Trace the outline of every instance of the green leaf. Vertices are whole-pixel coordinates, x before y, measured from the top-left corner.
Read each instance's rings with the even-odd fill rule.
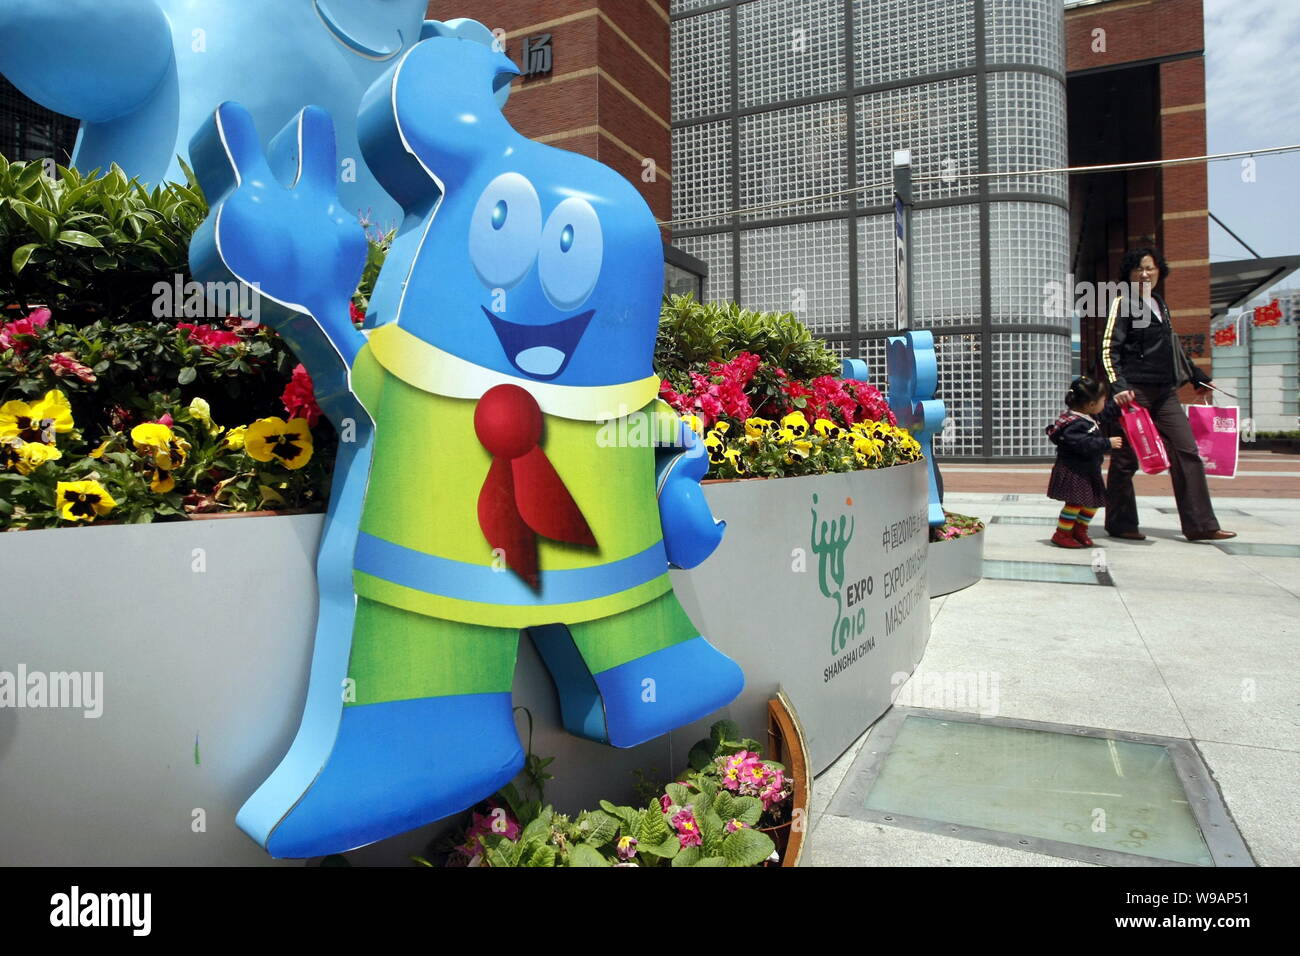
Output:
[[[760,865],[775,851],[775,844],[767,834],[755,829],[744,828],[727,835],[722,842],[722,853],[728,866],[737,867],[750,867]]]
[[[549,819],[538,818],[529,822],[524,828],[521,835],[521,840],[525,842],[531,841],[544,842],[549,838],[551,826]]]
[[[597,850],[585,843],[580,843],[572,846],[568,852],[568,866],[573,867],[607,867],[611,865]]]
[[[762,802],[759,798],[742,796],[734,799],[730,817],[737,819],[751,827],[756,826],[763,812]]]
[[[711,856],[702,858],[694,865],[698,867],[726,867],[729,865],[725,857],[719,856]]]
[[[727,740],[733,740],[739,738],[741,733],[739,726],[731,720],[723,719],[714,723],[710,729],[710,738],[716,744],[720,744]]]
[[[11,261],[12,270],[15,275],[19,274],[27,264],[33,253],[40,248],[40,243],[31,243],[19,247],[15,250],[12,256]]]
[[[87,233],[76,230],[64,230],[58,234],[58,241],[68,245],[96,248],[103,248],[103,244],[95,237]]]
[[[556,867],[557,857],[556,848],[548,844],[532,844],[526,852],[522,859],[522,866],[529,867]]]
[[[651,807],[642,812],[635,836],[639,843],[650,845],[659,845],[671,838],[675,837],[656,801]]]
[[[726,821],[736,816],[735,799],[731,794],[724,790],[717,793],[713,800],[712,809],[722,820]]]
[[[592,811],[586,814],[583,822],[587,824],[589,829],[584,842],[595,847],[603,846],[611,841],[618,834],[619,824],[618,819],[600,811]]]
[[[711,740],[703,740],[696,743],[691,749],[688,756],[688,763],[693,770],[700,771],[704,770],[712,764],[715,752],[715,743]]]
[[[683,807],[693,802],[694,796],[692,792],[686,787],[679,783],[670,783],[665,787],[665,791],[673,804]]]
[[[688,867],[697,865],[702,856],[699,847],[689,847],[683,849],[672,859],[671,866],[676,867]]]
[[[640,820],[641,812],[635,808],[626,806],[617,806],[606,800],[600,800],[599,803],[602,810],[618,818],[630,834],[634,835]]]
[[[195,381],[197,374],[196,369],[191,366],[186,366],[180,370],[177,376],[178,383],[182,385],[188,385]]]

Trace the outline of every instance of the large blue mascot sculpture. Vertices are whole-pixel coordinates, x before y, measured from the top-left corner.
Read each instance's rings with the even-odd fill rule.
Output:
[[[29,97],[51,109],[83,121],[72,161],[82,172],[115,164],[147,183],[184,180],[177,158],[217,103],[232,99],[247,107],[263,130],[277,131],[309,101],[327,109],[335,120],[340,164],[339,192],[348,211],[367,213],[376,224],[395,224],[400,212],[371,176],[357,150],[355,124],[358,102],[371,83],[420,38],[467,29],[485,37],[487,30],[473,21],[424,22],[427,0],[0,0],[0,72]],[[282,172],[277,156],[270,157],[274,172]]]
[[[509,782],[523,762],[509,697],[520,629],[527,630],[556,681],[565,727],[576,734],[626,748],[715,711],[742,690],[741,670],[700,636],[673,595],[667,569],[702,562],[722,539],[697,484],[708,464],[688,429],[655,398],[658,384],[651,367],[662,286],[662,245],[651,213],[632,184],[593,160],[528,141],[506,123],[494,92],[517,70],[504,55],[466,35],[428,38],[402,55],[364,96],[357,123],[369,168],[407,215],[370,301],[377,327],[362,333],[349,324],[348,301],[366,258],[363,232],[335,196],[335,149],[329,114],[310,106],[272,140],[271,152],[293,161],[292,186],[275,181],[249,114],[234,102],[219,106],[193,139],[190,156],[213,209],[190,248],[196,277],[259,283],[267,316],[310,369],[321,405],[342,437],[318,569],[321,603],[308,700],[299,733],[283,761],[240,811],[238,824],[276,857],[307,857],[351,849],[459,811]],[[644,424],[616,432],[658,439],[611,445],[603,421],[631,414]]]

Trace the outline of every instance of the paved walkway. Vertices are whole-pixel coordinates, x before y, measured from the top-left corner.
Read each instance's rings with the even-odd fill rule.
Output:
[[[1300,498],[1300,455],[1247,452],[1239,460],[1238,475],[1234,478],[1209,478],[1211,497],[1285,497]],[[946,495],[969,492],[1044,494],[1051,470],[1051,464],[965,464],[958,460],[940,461]],[[1172,496],[1172,486],[1168,474],[1153,476],[1138,473],[1133,480],[1138,498]]]
[[[1259,864],[1300,866],[1300,558],[1232,556],[1209,542],[1188,543],[1179,535],[1177,515],[1156,510],[1174,505],[1171,497],[1144,497],[1139,501],[1147,542],[1131,542],[1095,537],[1115,583],[1115,588],[986,579],[965,590],[931,601],[933,636],[912,684],[947,673],[992,672],[998,676],[999,716],[1191,739],[1204,757],[1250,850]],[[834,816],[824,813],[860,748],[870,743],[870,731],[814,783],[810,863],[814,865],[1084,865],[1048,856]],[[997,494],[958,489],[984,472],[946,473],[946,507],[988,520],[996,516],[1053,516],[1059,506],[1042,495],[1046,475],[1022,487],[1020,500],[1004,501],[1017,473],[999,469]],[[1239,532],[1238,542],[1300,544],[1300,497],[1244,497],[1222,506],[1247,513],[1221,515],[1222,526]],[[1091,550],[1068,551],[1048,545],[1050,526],[995,523],[986,532],[986,558],[1089,565],[1096,558]],[[1217,481],[1213,491],[1220,498],[1231,481]],[[1284,478],[1300,490],[1300,476]]]

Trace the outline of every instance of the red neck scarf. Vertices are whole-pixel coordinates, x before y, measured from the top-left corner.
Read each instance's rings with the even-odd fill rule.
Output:
[[[540,586],[536,537],[590,546],[597,544],[584,516],[538,443],[544,422],[538,404],[527,390],[512,384],[497,385],[484,394],[475,408],[474,425],[477,438],[494,458],[478,498],[478,522],[489,544],[503,553],[507,565],[537,591]]]

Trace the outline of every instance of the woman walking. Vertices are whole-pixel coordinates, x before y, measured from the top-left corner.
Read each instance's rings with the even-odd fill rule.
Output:
[[[1220,540],[1235,537],[1235,533],[1221,530],[1212,506],[1205,471],[1187,417],[1177,397],[1178,389],[1189,382],[1204,392],[1211,380],[1191,362],[1172,326],[1170,311],[1158,291],[1170,270],[1158,250],[1148,247],[1129,250],[1121,260],[1120,277],[1130,291],[1112,301],[1102,345],[1102,363],[1116,401],[1120,406],[1134,401],[1148,410],[1169,454],[1171,479],[1183,534],[1189,540]],[[1136,454],[1127,445],[1113,452],[1107,480],[1105,528],[1111,537],[1142,541],[1132,478],[1139,468]]]

